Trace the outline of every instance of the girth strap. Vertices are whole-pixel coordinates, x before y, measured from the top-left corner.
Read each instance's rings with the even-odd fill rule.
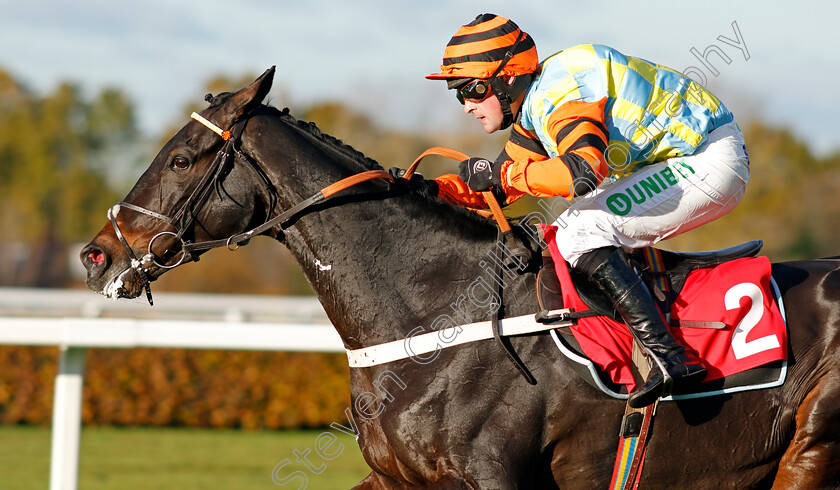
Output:
[[[483,321],[462,325],[456,325],[419,334],[423,329],[419,327],[411,331],[406,338],[360,348],[346,350],[350,368],[365,368],[410,358],[419,363],[427,363],[434,359],[440,350],[493,338],[495,329],[491,321]],[[499,331],[502,337],[533,334],[550,331],[560,327],[570,326],[571,322],[558,325],[546,325],[536,322],[532,314],[500,319]],[[433,354],[428,357],[423,354]]]
[[[659,399],[654,404],[638,409],[626,405],[619,434],[619,443],[610,486],[610,490],[633,490],[637,488],[640,480],[654,415],[658,407]],[[632,359],[638,375],[642,380],[646,379],[650,368],[638,343],[633,342]]]

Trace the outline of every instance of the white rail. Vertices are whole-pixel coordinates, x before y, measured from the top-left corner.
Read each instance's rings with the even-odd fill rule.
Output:
[[[316,299],[308,297],[265,297],[222,295],[155,294],[155,308],[136,301],[115,302],[100,298],[90,292],[0,288],[0,345],[55,345],[60,347],[59,369],[55,382],[51,452],[50,490],[77,489],[82,394],[86,348],[111,348],[164,347],[171,348],[289,351],[344,352],[343,344]]]

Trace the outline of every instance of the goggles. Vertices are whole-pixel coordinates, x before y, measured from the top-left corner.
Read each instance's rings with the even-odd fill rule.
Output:
[[[456,96],[459,102],[463,105],[467,99],[479,102],[483,101],[491,93],[490,86],[490,80],[480,79],[476,79],[456,90]]]

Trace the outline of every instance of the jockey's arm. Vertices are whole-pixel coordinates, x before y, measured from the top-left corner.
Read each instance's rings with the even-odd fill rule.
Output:
[[[549,114],[544,124],[547,133],[554,139],[558,156],[549,158],[536,136],[518,126],[513,131],[497,164],[501,164],[501,182],[510,203],[526,193],[538,197],[560,196],[570,198],[591,192],[608,174],[609,169],[603,154],[607,145],[607,131],[604,121],[605,98],[595,102],[572,101],[561,105]]]
[[[608,174],[608,166],[603,155],[607,141],[607,130],[604,124],[604,98],[596,102],[568,102],[560,106],[550,114],[546,122],[547,132],[556,140],[558,157],[549,158],[542,144],[534,134],[515,124],[510,137],[494,165],[501,165],[500,174],[503,189],[507,197],[504,205],[509,204],[528,194],[538,197],[562,196],[568,198],[585,194],[594,189]],[[439,197],[453,204],[474,208],[487,208],[482,195],[472,190],[456,174],[448,174],[436,178]]]

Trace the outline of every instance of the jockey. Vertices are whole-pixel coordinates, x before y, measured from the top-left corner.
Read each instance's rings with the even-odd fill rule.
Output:
[[[659,396],[668,396],[674,385],[688,386],[702,381],[707,369],[693,361],[672,336],[649,290],[626,260],[626,251],[650,246],[728,214],[743,197],[750,172],[743,136],[730,112],[712,93],[679,72],[593,43],[561,50],[539,63],[534,41],[511,20],[486,13],[460,28],[446,46],[441,71],[425,78],[446,81],[468,114],[472,114],[489,134],[512,126],[509,139],[495,162],[475,157],[460,163],[460,174],[437,177],[438,197],[467,207],[484,207],[481,191],[492,190],[504,206],[527,194],[539,197],[563,196],[572,202],[556,219],[558,248],[570,265],[590,278],[608,296],[653,366],[644,384],[629,395],[629,405],[638,408],[654,403]]]

